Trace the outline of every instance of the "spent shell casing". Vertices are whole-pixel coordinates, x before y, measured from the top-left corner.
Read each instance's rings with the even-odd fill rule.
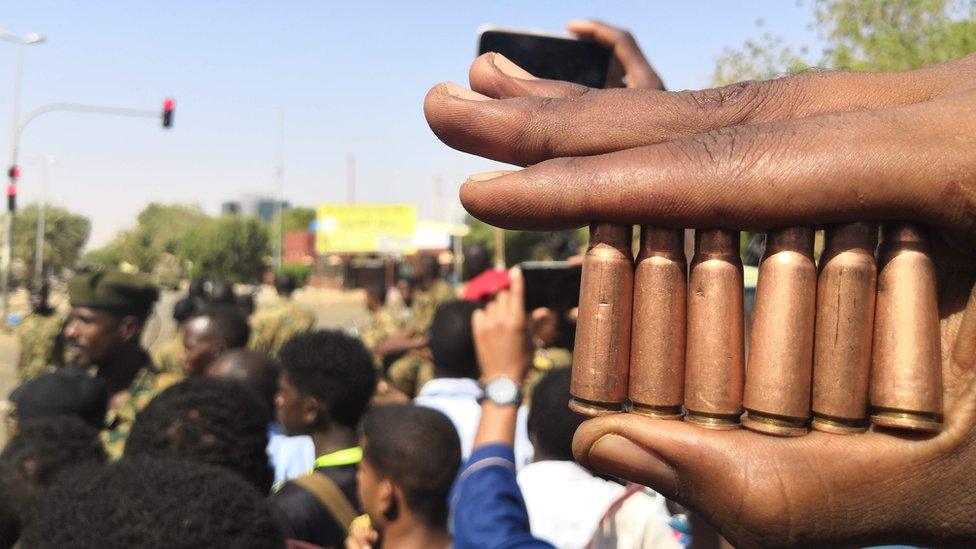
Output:
[[[745,386],[743,424],[747,429],[778,436],[798,436],[808,433],[806,424],[810,414],[817,273],[813,258],[814,231],[812,227],[803,226],[777,229],[767,232],[766,247],[759,269]]]
[[[892,428],[929,432],[941,430],[943,395],[941,360],[941,340],[936,277],[927,239],[918,226],[908,223],[890,223],[883,227],[880,255],[870,387],[871,419],[875,425]]]
[[[570,408],[583,415],[594,416],[620,412],[628,394],[631,317],[633,298],[633,279],[632,226],[595,223],[590,226],[590,241],[583,261],[572,376]]]
[[[877,269],[874,254],[877,243],[878,228],[876,224],[861,222],[826,227],[824,252],[821,258],[817,288],[812,399],[812,427],[817,430],[840,434],[851,434],[861,432],[867,428],[868,398],[877,278]]]
[[[680,419],[683,400],[686,322],[686,281],[687,264],[684,252],[684,230],[643,225],[641,229],[640,244],[634,278],[633,319],[631,335],[629,398],[632,412],[661,419]]]
[[[695,231],[695,251],[690,268],[687,301],[686,357],[684,398],[685,420],[713,429],[738,429],[742,408],[744,368],[743,268],[739,253],[739,232],[725,229],[704,229]]]

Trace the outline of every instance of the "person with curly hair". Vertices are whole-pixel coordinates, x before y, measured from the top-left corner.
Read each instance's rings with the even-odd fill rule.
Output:
[[[281,528],[288,538],[312,543],[325,547],[342,545],[351,522],[361,512],[357,494],[356,467],[362,456],[355,429],[367,409],[377,384],[377,376],[371,354],[359,340],[337,331],[317,331],[294,336],[281,350],[279,357],[283,367],[279,380],[279,390],[275,402],[279,421],[287,435],[310,435],[315,447],[315,469],[310,473],[287,482],[271,499],[280,515]]]
[[[233,547],[237,549],[283,548],[283,542],[275,528],[264,497],[247,482],[226,469],[192,461],[127,456],[114,464],[88,469],[62,479],[40,502],[36,516],[26,527],[20,543],[24,549],[130,547],[149,549],[173,549],[207,547]]]
[[[17,433],[8,443],[0,455],[0,461],[14,468],[24,479],[28,488],[33,491],[42,490],[54,485],[65,472],[84,465],[106,463],[107,456],[99,438],[99,431],[77,416],[62,415],[32,419],[19,424]]]
[[[268,441],[267,430],[269,415],[262,403],[245,387],[232,381],[207,378],[191,378],[171,387],[155,398],[137,418],[125,448],[125,457],[142,456],[176,458],[225,467],[241,476],[263,493],[269,492],[273,481],[273,473],[266,451]]]

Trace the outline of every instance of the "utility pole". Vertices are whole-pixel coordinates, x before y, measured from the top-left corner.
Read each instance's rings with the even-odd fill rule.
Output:
[[[275,272],[280,273],[282,266],[283,244],[283,212],[284,190],[284,181],[283,177],[284,169],[284,154],[283,150],[284,128],[284,115],[282,111],[279,111],[278,116],[277,147],[277,155],[275,173],[278,194],[277,201],[277,226],[276,231],[277,235],[275,249]]]
[[[347,202],[350,204],[356,204],[356,193],[355,170],[355,156],[350,154],[347,158]]]
[[[43,278],[44,246],[45,235],[46,209],[49,169],[54,164],[55,158],[49,155],[41,159],[42,170],[41,185],[41,197],[38,206],[38,210],[37,225],[35,243],[35,262],[34,271],[35,277],[40,284]]]
[[[434,180],[435,206],[434,219],[437,221],[446,221],[445,216],[445,212],[443,192],[443,181],[441,176],[437,175]]]
[[[8,187],[8,214],[6,218],[6,233],[3,243],[4,247],[0,253],[0,287],[2,311],[0,311],[0,326],[5,325],[9,312],[9,289],[10,249],[12,245],[12,215],[16,208],[16,181],[19,176],[19,168],[17,164],[20,138],[29,123],[44,114],[52,112],[78,112],[111,115],[161,119],[164,130],[171,128],[175,104],[171,98],[165,100],[162,111],[73,103],[54,103],[43,105],[28,113],[19,123],[15,121],[11,151],[11,166],[8,172],[11,181]],[[5,39],[4,31],[0,30],[0,39]]]
[[[20,174],[17,165],[17,140],[19,129],[19,117],[23,46],[44,42],[44,36],[37,33],[31,33],[24,37],[18,37],[4,30],[0,30],[0,39],[14,43],[16,48],[13,84],[13,93],[11,146],[8,175],[10,180],[7,188],[8,202],[8,210],[4,222],[4,236],[2,250],[0,250],[0,286],[2,286],[2,317],[0,325],[5,325],[9,314],[9,278],[11,257],[13,218],[16,207],[17,178]]]

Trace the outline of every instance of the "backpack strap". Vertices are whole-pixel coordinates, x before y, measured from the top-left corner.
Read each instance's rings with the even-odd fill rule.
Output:
[[[334,481],[325,475],[313,472],[291,480],[296,484],[312,493],[319,502],[323,504],[343,529],[348,531],[349,527],[358,514],[355,508]]]

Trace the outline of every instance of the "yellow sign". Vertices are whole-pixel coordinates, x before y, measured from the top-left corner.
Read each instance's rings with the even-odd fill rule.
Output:
[[[366,205],[327,204],[319,206],[317,213],[316,248],[319,254],[334,253],[365,253],[374,252],[409,253],[414,248],[413,239],[417,223],[417,209],[415,205],[386,205],[382,204]]]

